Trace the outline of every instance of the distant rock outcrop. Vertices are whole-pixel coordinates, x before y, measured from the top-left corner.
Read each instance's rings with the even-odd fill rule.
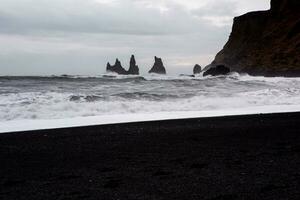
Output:
[[[226,75],[230,73],[230,69],[227,67],[223,65],[217,65],[219,66],[212,67],[206,71],[204,72],[203,76],[209,76],[207,75],[215,76],[222,75]]]
[[[183,77],[195,77],[195,75],[181,74],[178,76]]]
[[[127,74],[127,71],[122,67],[121,63],[117,58],[114,66],[110,65],[110,63],[107,63],[107,69],[105,69],[109,72],[113,72],[118,74],[125,75]]]
[[[117,58],[114,66],[110,65],[110,63],[107,63],[106,71],[109,72],[113,72],[122,75],[139,75],[139,69],[136,63],[134,55],[131,56],[131,57],[129,70],[127,71],[122,67],[121,63]]]
[[[193,69],[193,74],[200,74],[202,70],[201,66],[198,64],[196,64]]]
[[[137,65],[136,64],[135,58],[134,55],[132,55],[130,61],[130,65],[129,69],[127,73],[131,75],[139,75],[139,69]]]
[[[149,72],[150,73],[162,74],[166,74],[166,70],[163,64],[162,59],[155,56],[155,62],[153,66]]]
[[[300,76],[300,0],[271,0],[271,9],[267,11],[252,12],[235,18],[231,34],[229,40],[221,51],[216,55],[215,59],[206,69],[220,65],[228,66],[233,71],[243,73],[247,73],[251,75],[276,76]]]

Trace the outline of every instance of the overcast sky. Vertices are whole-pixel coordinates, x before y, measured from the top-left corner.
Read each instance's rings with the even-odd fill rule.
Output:
[[[233,17],[251,11],[269,9],[269,0],[140,0],[1,0],[0,13],[0,75],[57,75],[64,74],[95,75],[104,73],[107,61],[114,63],[116,56],[120,59],[124,67],[128,67],[130,55],[134,54],[143,74],[150,69],[153,64],[154,56],[162,57],[168,72],[172,74],[191,73],[193,66],[197,63],[204,66],[210,63],[216,54],[226,42],[231,30]]]

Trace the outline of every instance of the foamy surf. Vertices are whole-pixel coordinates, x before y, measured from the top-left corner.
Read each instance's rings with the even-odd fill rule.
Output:
[[[157,76],[153,75],[141,76],[124,76],[112,74],[99,75],[94,77],[86,76],[70,76],[32,77],[0,77],[0,131],[5,132],[66,127],[129,122],[155,120],[176,119],[196,117],[203,117],[270,112],[276,112],[299,111],[300,101],[300,78],[290,78],[278,77],[274,78],[256,77],[234,73],[228,76],[210,77],[195,76]],[[275,111],[269,108],[276,108]]]
[[[221,117],[260,114],[288,113],[296,112],[300,112],[300,105],[295,105],[293,106],[271,106],[255,107],[251,107],[240,109],[228,109],[209,111],[199,111],[177,112],[162,112],[147,114],[129,114],[109,115],[86,117],[81,117],[62,119],[34,120],[20,120],[4,122],[0,122],[0,133],[18,132],[25,131],[42,130],[62,128],[78,127],[100,125],[117,124],[139,122],[145,122],[167,120],[189,119],[194,118]]]

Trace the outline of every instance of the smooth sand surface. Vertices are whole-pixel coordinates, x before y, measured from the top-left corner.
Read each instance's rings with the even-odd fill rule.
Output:
[[[235,116],[133,123],[47,130],[4,134],[0,134],[0,199],[93,199],[97,200],[114,199],[151,199],[155,200],[166,199],[188,199],[216,199],[300,199],[300,113],[283,113],[277,114]]]

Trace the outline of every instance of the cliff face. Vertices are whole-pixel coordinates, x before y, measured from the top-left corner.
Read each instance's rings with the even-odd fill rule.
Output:
[[[235,18],[231,34],[229,40],[221,51],[217,55],[215,59],[209,67],[213,67],[219,65],[224,65],[230,67],[231,71],[242,72],[248,73],[252,75],[277,76],[300,76],[300,0],[271,0],[271,9],[267,11],[252,12]]]

